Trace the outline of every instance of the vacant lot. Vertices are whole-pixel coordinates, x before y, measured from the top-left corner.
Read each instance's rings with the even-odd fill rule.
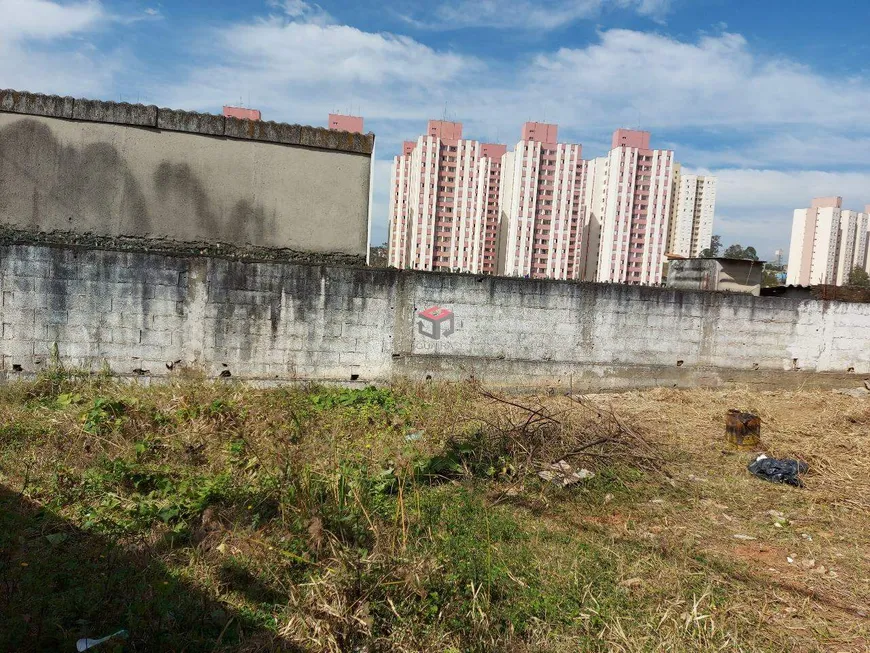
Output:
[[[0,388],[0,650],[73,650],[79,636],[100,637],[126,628],[130,639],[107,642],[104,650],[499,651],[863,651],[870,649],[870,482],[870,400],[823,392],[665,391],[586,397],[494,397],[471,385],[427,385],[355,390],[315,387],[267,390],[191,379],[149,388],[55,370],[37,381]],[[802,489],[763,483],[745,470],[752,454],[726,450],[724,416],[730,407],[753,411],[763,418],[763,437],[768,454],[800,457],[811,466]],[[561,488],[537,475],[560,459],[595,476]]]

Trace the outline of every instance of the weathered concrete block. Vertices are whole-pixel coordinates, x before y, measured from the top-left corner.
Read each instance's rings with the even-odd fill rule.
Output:
[[[62,97],[54,95],[47,95],[17,91],[6,89],[0,91],[0,111],[59,118],[73,118],[74,99],[70,97]]]
[[[14,277],[10,279],[9,287],[11,291],[28,292],[34,292],[36,289],[36,284],[34,278],[28,278]]]
[[[346,132],[339,132],[321,128],[287,124],[268,121],[253,121],[226,117],[224,134],[228,137],[310,147],[320,149],[333,150],[371,155],[374,145],[374,134],[350,134]]]
[[[133,327],[111,327],[110,332],[110,339],[112,343],[120,345],[127,345],[131,347],[134,347],[139,344],[139,339],[140,329]]]
[[[235,138],[264,141],[294,145],[300,145],[302,126],[265,121],[254,121],[235,118],[226,118],[225,125],[225,136]]]
[[[48,275],[52,280],[65,279],[77,279],[79,274],[78,265],[75,261],[70,263],[56,260],[51,263],[50,273]]]
[[[66,324],[72,327],[84,327],[99,326],[107,329],[111,327],[106,322],[106,316],[111,314],[106,310],[89,310],[85,305],[80,307],[72,308],[66,311],[67,319]],[[103,301],[110,300],[110,298],[103,298]]]
[[[118,103],[95,100],[77,99],[74,104],[72,118],[80,120],[151,127],[157,127],[157,107],[152,105],[131,104],[124,102]]]
[[[33,339],[34,331],[34,324],[21,322],[3,322],[0,326],[0,335],[2,335],[2,340],[9,342],[10,341],[21,342]],[[4,315],[3,320],[10,319]]]
[[[185,316],[173,315],[174,316],[158,315],[144,316],[142,327],[157,331],[179,331],[185,328],[186,324]]]
[[[162,285],[177,286],[179,279],[179,271],[175,269],[158,268],[148,267],[145,270],[145,282],[150,285]]]
[[[10,302],[5,303],[0,314],[0,322],[26,325],[27,324],[33,324],[35,319],[35,309],[41,307],[38,301],[35,301],[33,306],[16,307]],[[23,300],[31,300],[33,296],[24,295],[22,292],[17,294]]]
[[[104,293],[92,293],[83,295],[71,293],[63,296],[63,301],[58,303],[69,312],[71,321],[74,319],[73,314],[81,315],[83,319],[93,319],[93,317],[103,313],[110,313],[112,310],[112,297]],[[74,291],[80,292],[82,288],[79,285]],[[59,297],[57,294],[52,297]]]
[[[140,295],[124,293],[119,293],[112,296],[112,312],[122,312],[126,314],[143,314],[145,309],[145,299]],[[130,288],[131,286],[125,284],[124,288]]]
[[[114,283],[133,283],[145,285],[145,270],[141,268],[134,268],[126,267],[116,261],[107,261],[105,265],[79,264],[79,278],[84,281],[91,281],[99,283],[111,282]]]
[[[67,320],[67,311],[62,311],[47,309],[37,309],[35,313],[35,321],[37,325],[43,324],[66,324]]]
[[[0,342],[0,356],[9,357],[16,363],[21,363],[24,361],[16,359],[27,359],[28,364],[30,362],[29,358],[34,354],[34,348],[33,341],[21,340],[15,341],[6,341]]]
[[[162,129],[218,136],[224,136],[225,120],[223,116],[188,111],[160,108],[157,112],[157,128]]]
[[[46,277],[50,276],[51,270],[51,265],[49,261],[33,260],[27,257],[18,257],[12,256],[10,259],[12,263],[12,273],[16,278],[35,277]]]
[[[173,335],[172,331],[159,331],[148,329],[139,329],[139,344],[146,345],[154,345],[164,347],[170,347],[173,343]]]
[[[179,307],[177,301],[166,299],[145,299],[143,302],[143,311],[147,314],[153,315],[174,316],[179,316]]]

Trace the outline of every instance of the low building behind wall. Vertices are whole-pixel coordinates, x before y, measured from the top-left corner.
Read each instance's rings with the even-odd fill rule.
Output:
[[[167,378],[185,367],[197,367],[213,378],[220,376],[281,383],[299,380],[381,382],[400,376],[414,379],[457,380],[473,377],[489,385],[578,391],[653,386],[715,385],[727,381],[808,383],[820,372],[841,376],[870,373],[870,305],[754,297],[743,294],[689,292],[615,284],[594,284],[288,263],[232,261],[217,257],[184,256],[29,245],[0,245],[0,375],[9,380],[47,368],[55,346],[63,364],[97,370],[107,365],[117,374]]]
[[[745,259],[710,258],[672,259],[668,264],[667,286],[677,290],[698,290],[742,293],[760,296],[764,262]]]
[[[94,101],[0,90],[0,226],[27,231],[213,243],[352,256],[363,262],[368,252],[371,168],[374,135],[186,112],[147,106]]]

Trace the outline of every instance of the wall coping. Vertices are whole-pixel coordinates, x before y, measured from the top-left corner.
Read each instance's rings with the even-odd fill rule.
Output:
[[[676,303],[697,300],[706,308],[714,306],[733,306],[738,308],[795,310],[803,306],[816,306],[822,311],[835,307],[855,309],[859,313],[870,312],[870,304],[831,299],[755,296],[748,293],[610,283],[546,279],[529,279],[521,277],[375,267],[364,264],[363,257],[344,254],[300,252],[285,249],[263,248],[240,248],[226,243],[196,243],[128,237],[107,237],[67,232],[26,232],[0,226],[0,255],[5,249],[20,248],[56,249],[78,252],[89,251],[169,258],[208,259],[218,264],[267,265],[322,268],[335,271],[350,270],[362,271],[388,277],[396,284],[419,277],[438,283],[443,289],[481,284],[492,292],[521,292],[528,295],[543,294],[553,289],[569,293],[592,293],[626,301]]]
[[[0,112],[49,117],[70,120],[126,125],[210,136],[215,136],[368,155],[372,155],[375,137],[374,133],[363,134],[268,121],[253,121],[195,112],[138,104],[73,98],[4,89],[0,89]]]
[[[42,232],[20,229],[0,224],[0,249],[7,247],[30,247],[64,249],[75,251],[98,251],[191,258],[210,258],[251,263],[283,263],[339,266],[344,267],[365,266],[365,256],[336,252],[312,252],[281,248],[245,245],[241,246],[223,242],[179,241],[170,239],[128,236],[108,236],[85,232]]]

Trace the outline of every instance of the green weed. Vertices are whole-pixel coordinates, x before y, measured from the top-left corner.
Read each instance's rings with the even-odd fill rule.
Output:
[[[793,634],[768,615],[792,595],[787,587],[769,589],[726,555],[734,528],[758,535],[774,529],[757,516],[787,498],[795,514],[802,496],[747,482],[715,448],[704,461],[732,479],[720,488],[712,474],[703,482],[659,474],[657,452],[603,409],[574,414],[575,403],[554,397],[555,409],[522,410],[523,399],[495,402],[466,385],[403,385],[349,390],[316,386],[266,390],[196,380],[143,388],[56,369],[33,383],[0,389],[0,590],[0,650],[73,650],[77,637],[130,629],[129,650],[472,651],[638,651],[803,650]],[[539,480],[538,469],[563,457],[594,470],[596,476],[564,489]],[[788,514],[796,528],[783,529],[767,545],[796,547],[793,540],[816,523]],[[832,623],[817,615],[813,633],[833,631]],[[861,562],[853,562],[855,578],[868,575]],[[850,550],[860,551],[860,535],[851,535]],[[864,597],[859,588],[849,600],[857,606]],[[807,539],[799,542],[801,554],[815,545]],[[760,645],[753,634],[764,631],[770,638]],[[806,595],[792,604],[805,610]],[[719,429],[716,415],[702,414]],[[824,512],[814,503],[814,521]]]
[[[114,400],[104,397],[98,397],[94,399],[93,404],[81,417],[84,432],[96,435],[103,435],[119,429],[123,423],[125,412],[129,406],[122,400]]]

